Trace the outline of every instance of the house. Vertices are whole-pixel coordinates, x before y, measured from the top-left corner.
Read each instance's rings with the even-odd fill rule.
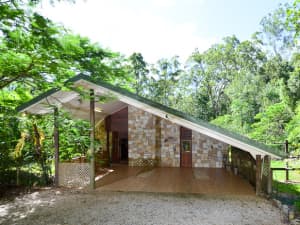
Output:
[[[45,114],[53,112],[53,106],[58,108],[62,107],[68,111],[75,117],[85,119],[91,119],[95,135],[95,139],[99,139],[102,144],[101,151],[108,153],[109,160],[114,163],[126,163],[130,166],[186,167],[213,168],[223,168],[229,161],[236,167],[244,168],[246,163],[240,163],[244,159],[250,161],[249,166],[250,170],[258,177],[261,173],[262,163],[270,162],[270,158],[280,158],[281,154],[267,146],[240,135],[213,125],[209,123],[192,117],[178,111],[136,95],[126,90],[101,81],[96,81],[85,75],[79,75],[68,80],[72,85],[72,90],[68,91],[53,89],[37,97],[18,108],[19,111],[34,114]],[[81,98],[78,90],[90,90],[92,96],[96,101],[88,101]]]

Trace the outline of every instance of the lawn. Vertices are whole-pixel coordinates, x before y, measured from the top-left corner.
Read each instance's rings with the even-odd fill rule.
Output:
[[[289,174],[289,180],[295,182],[299,182],[299,183],[285,183],[286,177],[285,171],[273,171],[273,189],[280,193],[285,193],[290,194],[296,196],[298,196],[298,199],[294,200],[293,199],[293,203],[300,212],[300,200],[299,195],[300,197],[300,171],[290,171]],[[285,168],[286,166],[286,162],[282,160],[282,161],[273,160],[271,163],[271,167],[274,168]],[[300,168],[300,160],[296,160],[288,162],[289,167],[294,168]]]
[[[273,179],[280,182],[285,182],[286,178],[286,172],[284,171],[273,171]],[[300,171],[289,171],[289,180],[292,181],[296,182],[300,182]],[[273,160],[271,163],[271,168],[285,168],[286,166],[286,162],[281,160],[280,161],[276,160],[278,161]],[[300,168],[300,160],[296,160],[288,162],[289,167],[292,168]],[[300,188],[299,191],[300,193]]]

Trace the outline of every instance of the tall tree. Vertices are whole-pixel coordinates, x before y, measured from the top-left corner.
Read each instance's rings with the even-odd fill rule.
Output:
[[[135,79],[134,83],[134,87],[136,94],[141,95],[143,95],[143,89],[145,88],[145,84],[147,81],[147,75],[149,72],[149,70],[147,68],[147,63],[145,62],[141,53],[133,53],[129,58],[129,59],[131,66],[130,70],[133,74]]]
[[[263,112],[257,114],[255,118],[257,121],[252,125],[254,130],[250,133],[250,137],[259,141],[264,142],[271,145],[273,144],[284,143],[288,135],[286,131],[286,127],[292,116],[292,113],[290,109],[284,102],[280,102],[270,106]]]
[[[286,22],[288,26],[291,30],[295,30],[295,37],[299,37],[300,33],[300,25],[299,21],[300,15],[300,0],[294,0],[293,5],[287,8],[287,15]]]
[[[148,97],[167,106],[171,106],[173,97],[177,90],[176,86],[178,83],[179,76],[181,72],[180,63],[177,56],[176,56],[169,59],[171,60],[166,59],[162,59],[158,61],[156,65],[152,66],[151,71],[152,75],[151,80],[149,85],[149,89],[147,92],[147,97]]]
[[[286,24],[287,14],[287,9],[291,7],[287,4],[283,5],[280,5],[278,9],[273,12],[269,14],[261,20],[261,29],[253,35],[254,40],[256,40],[256,43],[260,44],[262,48],[266,48],[271,56],[283,57],[288,59],[291,55],[292,51],[294,47],[294,41],[295,31],[288,28]]]

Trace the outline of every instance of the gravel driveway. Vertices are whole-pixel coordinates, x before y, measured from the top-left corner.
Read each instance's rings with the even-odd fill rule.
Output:
[[[99,191],[91,192],[67,189],[51,189],[36,192],[19,197],[12,201],[7,201],[1,200],[0,205],[0,224],[20,224],[24,225],[43,224],[86,224],[129,225],[155,224],[186,225],[193,224],[210,225],[214,224],[219,225],[241,224],[248,225],[280,225],[282,217],[279,210],[268,201],[264,199],[251,196],[216,196],[180,194],[165,194],[149,193],[127,192],[103,192]]]

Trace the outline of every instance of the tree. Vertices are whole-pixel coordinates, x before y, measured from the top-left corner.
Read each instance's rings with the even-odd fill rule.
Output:
[[[295,115],[290,121],[287,125],[288,139],[288,140],[290,144],[290,149],[293,154],[298,155],[300,154],[300,103],[298,103],[298,105],[295,111]]]
[[[291,62],[294,69],[293,70],[289,72],[289,78],[287,82],[287,86],[289,95],[291,100],[291,104],[294,109],[296,106],[297,101],[299,101],[300,97],[300,54],[298,53],[297,53],[293,55],[292,62]]]
[[[34,12],[29,6],[9,2],[0,4],[1,16],[0,51],[1,51],[0,60],[0,89],[11,84],[13,81],[20,81],[31,84],[34,79],[34,84],[37,85],[36,89],[47,89],[51,83],[56,86],[75,74],[80,73],[88,74],[98,79],[101,78],[109,81],[113,80],[112,77],[125,77],[120,55],[103,49],[97,44],[91,43],[89,39],[74,35],[62,27],[58,26],[48,19]]]
[[[284,143],[288,135],[286,129],[288,123],[292,117],[292,113],[288,106],[285,103],[281,102],[270,106],[266,108],[264,112],[259,113],[255,116],[256,122],[252,126],[253,130],[250,134],[250,137],[254,139],[271,145],[273,144]]]
[[[291,7],[287,4],[283,5],[280,5],[278,9],[273,12],[268,14],[268,16],[264,17],[261,21],[261,30],[257,32],[253,35],[253,39],[263,48],[267,49],[270,56],[279,56],[288,59],[293,51],[294,46],[294,42],[295,30],[289,29],[286,25],[287,14],[286,10]]]
[[[295,37],[299,37],[300,31],[300,25],[299,21],[300,15],[300,0],[294,0],[294,1],[293,5],[287,8],[287,15],[286,22],[288,26],[291,30],[295,30]]]
[[[211,120],[221,115],[228,113],[230,109],[230,97],[226,92],[227,87],[235,80],[239,81],[242,80],[245,74],[258,74],[261,66],[265,59],[265,54],[250,41],[241,42],[234,36],[230,37],[224,38],[223,43],[214,45],[204,53],[200,53],[196,50],[191,56],[187,66],[191,82],[190,87],[193,93],[195,105],[197,103],[198,112],[196,116],[203,119]]]
[[[147,82],[147,75],[149,72],[149,70],[147,68],[147,63],[145,62],[141,53],[133,53],[129,58],[130,63],[131,65],[130,72],[133,73],[135,79],[134,84],[134,88],[137,95],[143,95],[143,91],[145,87],[145,83]]]
[[[92,43],[89,39],[74,35],[69,31],[55,24],[48,19],[34,12],[32,0],[29,5],[24,1],[0,1],[0,118],[0,135],[1,139],[0,148],[0,171],[1,183],[11,182],[7,176],[14,167],[20,168],[35,163],[39,163],[44,179],[44,184],[48,182],[50,174],[49,166],[53,157],[52,135],[53,122],[51,116],[38,117],[22,116],[17,115],[14,108],[51,87],[63,86],[65,80],[78,73],[88,74],[94,79],[101,79],[118,84],[125,80],[124,60],[121,55],[102,48],[97,44]],[[63,159],[69,159],[77,154],[86,151],[88,136],[83,131],[88,131],[88,122],[70,120],[64,116],[62,126],[61,148]],[[26,139],[20,136],[25,133]],[[69,126],[64,124],[68,121]]]
[[[179,76],[181,72],[180,63],[177,56],[170,58],[170,60],[166,59],[162,59],[158,61],[156,65],[152,66],[151,71],[152,75],[151,79],[146,96],[154,100],[167,106],[171,106],[172,104],[172,97],[173,97],[177,90],[176,86],[178,82]]]

